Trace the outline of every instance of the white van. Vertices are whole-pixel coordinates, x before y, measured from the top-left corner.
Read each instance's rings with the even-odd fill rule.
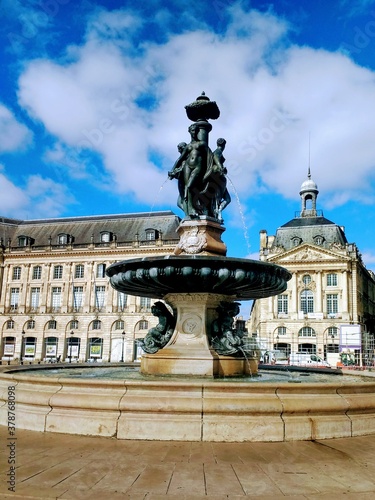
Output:
[[[328,362],[324,360],[319,356],[315,354],[301,353],[290,354],[289,365],[299,366],[322,367],[326,367],[328,368],[332,366]]]

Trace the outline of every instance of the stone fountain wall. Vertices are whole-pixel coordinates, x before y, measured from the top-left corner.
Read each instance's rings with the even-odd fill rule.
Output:
[[[334,375],[334,382],[326,384],[248,383],[181,380],[148,381],[71,379],[29,376],[26,369],[23,374],[4,371],[0,376],[0,424],[6,426],[8,422],[7,394],[10,386],[16,395],[16,428],[40,431],[112,437],[131,440],[218,441],[228,442],[309,440],[357,436],[375,433],[375,382],[343,383],[342,377]]]

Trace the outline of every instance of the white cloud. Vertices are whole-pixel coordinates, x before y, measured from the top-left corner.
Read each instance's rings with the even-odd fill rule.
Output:
[[[59,184],[52,180],[38,175],[31,176],[26,179],[26,184],[22,186],[17,186],[1,171],[3,168],[0,164],[0,190],[2,194],[2,215],[14,218],[26,219],[39,217],[43,214],[48,214],[44,216],[52,217],[60,215],[67,203],[74,203],[74,199],[69,193],[65,185]]]
[[[131,19],[136,29],[143,22],[125,11],[110,13],[100,12],[96,21],[91,18],[84,46],[69,47],[67,61],[38,60],[31,62],[19,80],[19,102],[59,140],[78,151],[90,149],[102,156],[105,168],[114,180],[114,188],[143,202],[153,203],[157,190],[164,182],[177,156],[176,145],[183,140],[188,141],[188,121],[183,108],[204,90],[221,108],[221,118],[213,123],[211,146],[219,136],[227,139],[226,157],[229,174],[241,196],[248,197],[260,189],[272,190],[294,199],[308,168],[308,138],[311,131],[311,168],[322,194],[333,207],[350,199],[371,201],[374,194],[372,183],[375,160],[375,122],[375,72],[360,67],[343,54],[289,45],[287,41],[288,24],[270,13],[244,12],[237,4],[230,8],[232,19],[226,33],[218,35],[205,28],[176,35],[171,34],[165,43],[145,43],[140,51],[132,41]],[[177,188],[173,182],[165,184],[163,202],[175,201]]]
[[[9,152],[25,148],[26,146],[30,144],[32,138],[32,134],[28,128],[17,120],[13,113],[5,106],[0,103],[0,152]]]
[[[13,217],[19,217],[16,214],[20,213],[27,205],[28,199],[26,195],[21,188],[16,186],[8,179],[4,173],[0,173],[0,191],[2,194],[2,214],[6,216]],[[2,170],[3,166],[0,166],[1,171]]]

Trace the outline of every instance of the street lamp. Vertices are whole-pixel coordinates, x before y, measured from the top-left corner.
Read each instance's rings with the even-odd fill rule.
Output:
[[[124,361],[124,351],[125,335],[125,331],[123,331],[122,334],[122,349],[121,358],[120,362],[123,363]]]
[[[72,338],[74,337],[71,337],[69,340],[69,363],[71,363],[72,357]],[[73,336],[74,335],[74,331],[72,331],[71,330],[70,335]]]
[[[20,360],[21,366],[23,363],[23,355],[24,349],[25,343],[24,345],[25,331],[23,330],[22,329],[21,345],[21,349]]]

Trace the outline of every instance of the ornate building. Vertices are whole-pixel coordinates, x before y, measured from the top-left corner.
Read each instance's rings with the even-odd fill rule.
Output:
[[[1,358],[3,362],[15,360],[26,362],[43,360],[94,361],[130,361],[136,359],[139,354],[135,340],[145,336],[149,328],[157,324],[157,319],[151,313],[152,299],[129,296],[117,292],[110,286],[105,271],[108,266],[118,261],[145,256],[158,256],[172,253],[178,242],[177,229],[180,219],[170,211],[161,212],[35,220],[18,220],[2,218],[0,222],[0,251],[1,257],[0,280],[0,298]]]
[[[280,265],[288,269],[293,275],[285,292],[278,296],[255,301],[252,308],[249,330],[256,333],[263,348],[270,351],[281,351],[286,359],[292,353],[315,353],[335,365],[339,358],[339,352],[349,352],[354,363],[361,364],[372,361],[374,353],[375,315],[375,277],[373,272],[366,269],[356,245],[347,241],[343,228],[325,218],[322,212],[316,209],[316,202],[319,191],[309,171],[307,180],[302,184],[300,192],[301,202],[301,211],[290,221],[278,228],[275,236],[268,236],[265,230],[260,231],[260,259]]]

